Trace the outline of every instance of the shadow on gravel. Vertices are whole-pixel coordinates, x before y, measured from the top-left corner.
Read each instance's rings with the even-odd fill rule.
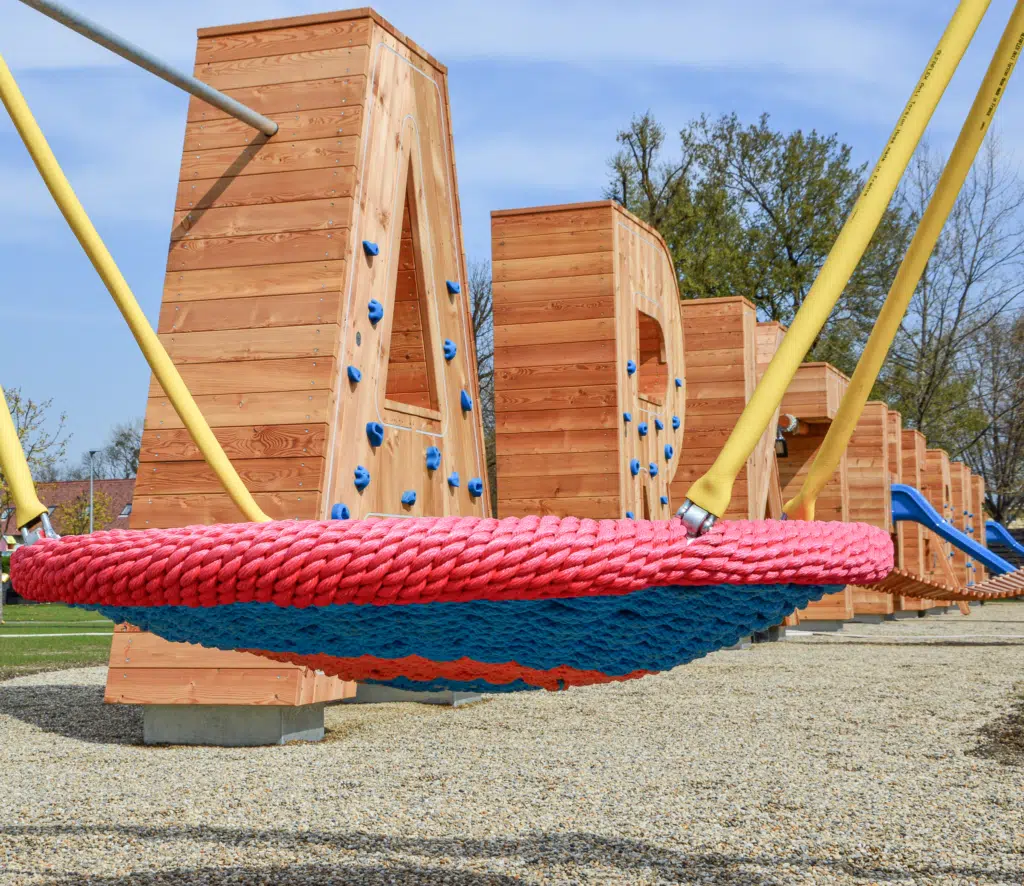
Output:
[[[1015,687],[1016,697],[1013,702],[1013,707],[1009,712],[983,727],[979,732],[982,742],[969,753],[973,755],[1009,765],[1024,766],[1024,682]]]
[[[48,732],[83,741],[110,744],[142,745],[142,713],[140,707],[124,705],[107,705],[103,703],[104,687],[92,685],[15,685],[0,682],[0,715],[7,715]]]
[[[607,877],[609,868],[661,882],[763,885],[808,874],[877,882],[898,881],[933,882],[940,877],[975,883],[1019,883],[1024,881],[1024,863],[1016,869],[966,865],[919,864],[911,869],[883,865],[864,859],[711,852],[687,853],[636,839],[606,837],[585,832],[535,833],[486,840],[454,837],[417,838],[359,832],[336,832],[204,827],[84,826],[70,824],[49,826],[0,826],[0,841],[8,840],[8,859],[16,859],[18,838],[88,837],[93,836],[167,843],[176,839],[250,847],[252,855],[291,853],[300,859],[311,847],[326,848],[338,853],[336,864],[257,865],[167,869],[88,877],[85,871],[62,874],[44,881],[48,886],[67,886],[86,882],[100,886],[116,886],[169,884],[222,886],[246,884],[445,883],[468,886],[522,882],[515,874],[460,871],[453,866],[461,861],[514,861],[518,872],[542,864],[546,871],[573,881],[587,881],[591,875]]]

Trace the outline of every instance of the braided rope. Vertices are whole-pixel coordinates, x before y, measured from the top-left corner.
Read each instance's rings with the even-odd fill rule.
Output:
[[[703,537],[688,539],[680,521],[599,520],[533,516],[500,520],[462,517],[249,523],[135,531],[116,530],[40,542],[14,551],[11,573],[21,595],[33,600],[116,606],[212,606],[252,601],[299,607],[349,603],[378,605],[481,600],[533,599],[621,594],[660,585],[767,584],[871,584],[885,577],[893,566],[893,544],[885,531],[860,523],[781,521],[722,521]]]
[[[325,654],[313,655],[257,650],[244,650],[277,661],[308,667],[349,681],[364,682],[372,681],[387,682],[403,677],[414,682],[428,684],[437,680],[456,682],[483,681],[497,688],[520,681],[528,687],[540,688],[552,691],[573,687],[618,682],[639,678],[655,672],[638,670],[623,675],[609,675],[593,670],[582,670],[566,666],[543,670],[520,666],[513,662],[498,664],[483,663],[466,658],[448,662],[436,662],[414,655],[396,659],[380,659],[368,655],[355,658],[339,658]]]

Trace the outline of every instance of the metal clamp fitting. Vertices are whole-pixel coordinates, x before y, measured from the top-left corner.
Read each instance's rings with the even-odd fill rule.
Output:
[[[676,513],[681,520],[689,537],[698,537],[707,533],[715,524],[717,517],[687,499]]]

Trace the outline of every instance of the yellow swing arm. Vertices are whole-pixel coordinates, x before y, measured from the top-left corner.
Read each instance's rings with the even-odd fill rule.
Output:
[[[713,465],[688,490],[687,499],[679,512],[690,533],[697,535],[707,531],[728,508],[735,480],[771,421],[798,368],[819,333],[867,247],[883,215],[933,113],[989,5],[989,0],[961,0],[901,115],[894,130],[828,256],[782,342]]]
[[[203,456],[245,518],[253,522],[265,522],[270,519],[262,511],[242,481],[198,407],[173,362],[146,318],[129,286],[75,194],[30,110],[6,63],[0,56],[0,97],[56,203],[124,317],[150,367]],[[39,507],[46,511],[36,497],[27,465],[22,472],[11,447],[21,448],[16,435],[12,439],[4,430],[3,416],[0,414],[0,454],[4,459],[5,474],[18,477],[19,488],[12,488],[19,512],[19,524]],[[12,472],[9,463],[16,465]]]
[[[833,474],[853,434],[876,379],[902,322],[914,292],[987,132],[1024,45],[1024,0],[1018,0],[952,151],[883,305],[838,410],[797,495],[783,509],[790,518],[813,520],[816,498]]]

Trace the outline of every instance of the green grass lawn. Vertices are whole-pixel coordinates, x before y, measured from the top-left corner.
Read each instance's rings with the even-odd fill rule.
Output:
[[[34,605],[6,605],[3,609],[4,622],[0,627],[0,680],[29,673],[67,668],[107,664],[113,624],[95,613],[58,604],[38,604]],[[27,635],[68,635],[25,637]],[[71,636],[75,634],[89,634],[95,636]]]

